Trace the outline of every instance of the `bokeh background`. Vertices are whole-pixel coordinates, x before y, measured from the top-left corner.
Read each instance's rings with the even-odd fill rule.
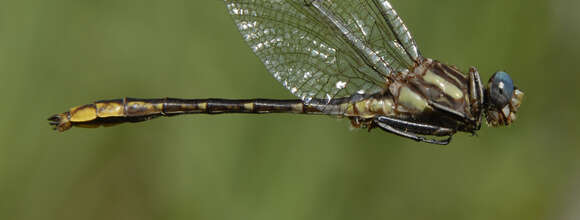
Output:
[[[449,146],[442,147],[417,143],[378,131],[350,130],[348,121],[322,116],[278,115],[257,115],[183,116],[97,129],[74,128],[64,133],[51,131],[45,118],[74,106],[102,99],[128,97],[241,98],[293,98],[266,70],[242,40],[221,1],[153,0],[1,0],[0,12],[0,219],[353,219],[580,219],[580,195],[579,100],[580,0],[454,0],[432,1],[423,0],[391,1],[411,29],[424,55],[467,69],[471,65],[478,67],[485,81],[495,70],[506,69],[526,94],[517,122],[509,128],[483,128],[476,137],[460,133]]]

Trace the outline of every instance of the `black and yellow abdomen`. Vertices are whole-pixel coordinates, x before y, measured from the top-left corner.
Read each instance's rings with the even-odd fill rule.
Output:
[[[256,114],[271,113],[322,114],[318,107],[303,104],[301,100],[281,100],[259,99],[232,100],[230,99],[178,99],[172,98],[150,99],[124,98],[123,99],[105,100],[75,107],[64,113],[54,115],[49,118],[51,125],[55,126],[55,130],[62,131],[69,130],[72,126],[87,127],[94,127],[114,125],[125,122],[136,122],[143,121],[162,116],[168,116],[184,114],[210,114],[233,113],[252,113]]]

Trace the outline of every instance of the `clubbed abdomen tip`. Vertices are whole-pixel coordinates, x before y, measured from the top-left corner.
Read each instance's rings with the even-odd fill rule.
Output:
[[[64,112],[66,113],[56,114],[48,118],[49,122],[50,125],[54,126],[53,129],[58,131],[61,132],[65,131],[71,128],[72,126],[72,124],[68,117],[69,113],[68,112]]]

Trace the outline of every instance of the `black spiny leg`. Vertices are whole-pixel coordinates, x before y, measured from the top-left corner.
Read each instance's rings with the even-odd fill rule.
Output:
[[[475,131],[480,129],[481,125],[479,119],[472,118],[468,117],[465,113],[459,112],[455,110],[440,104],[434,102],[430,100],[427,100],[429,105],[433,107],[435,109],[445,113],[458,120],[470,125],[475,125],[475,129],[470,129],[472,134],[475,135]]]
[[[434,108],[435,109],[446,113],[457,119],[458,119],[464,122],[472,122],[473,120],[468,117],[463,113],[459,112],[455,110],[440,104],[434,102],[430,100],[428,100],[428,104]]]
[[[425,124],[421,124],[388,117],[382,116],[378,116],[374,121],[377,126],[383,130],[397,135],[403,137],[411,139],[416,141],[442,145],[447,145],[451,140],[452,136],[456,131],[452,129],[436,126]],[[448,136],[448,138],[443,140],[439,140],[426,138],[418,135],[418,134],[423,135],[444,136]]]
[[[449,136],[449,138],[442,140],[428,139],[417,135],[413,133],[407,132],[400,130],[394,128],[386,124],[378,122],[377,126],[383,130],[394,134],[403,137],[411,139],[419,142],[423,142],[432,144],[447,145],[450,141],[452,136]]]
[[[389,117],[385,116],[379,116],[375,118],[375,122],[380,122],[391,126],[395,128],[404,130],[412,132],[418,134],[422,135],[443,136],[449,136],[455,134],[456,130],[448,128],[433,125],[417,123]]]

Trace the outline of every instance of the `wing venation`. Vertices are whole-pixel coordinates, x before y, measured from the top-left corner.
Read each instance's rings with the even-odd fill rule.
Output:
[[[382,90],[389,75],[411,69],[421,57],[414,41],[406,27],[387,1],[381,0],[342,0],[338,1],[322,0],[314,0],[309,4],[303,0],[225,0],[227,8],[244,39],[274,77],[286,88],[306,102],[313,99],[329,99],[349,97],[355,94],[373,94]]]

